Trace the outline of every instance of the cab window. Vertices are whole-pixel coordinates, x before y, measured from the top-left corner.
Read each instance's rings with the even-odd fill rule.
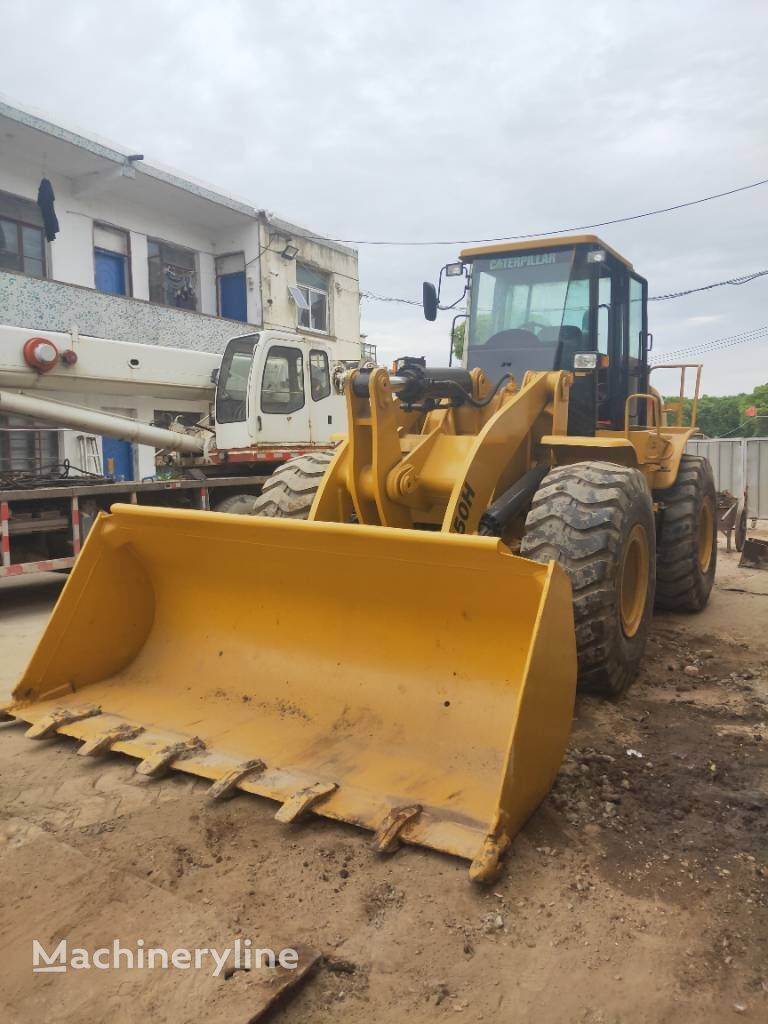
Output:
[[[611,277],[606,274],[599,277],[598,284],[597,336],[597,351],[602,354],[607,355],[609,351],[610,318],[611,302]]]
[[[216,418],[219,423],[243,422],[246,418],[248,383],[254,348],[258,342],[258,334],[235,339],[228,343],[222,362],[218,379],[216,393]]]
[[[286,415],[300,410],[305,404],[303,357],[300,349],[284,346],[273,346],[269,351],[263,374],[261,396],[261,407],[263,412]]]
[[[643,329],[643,288],[642,281],[630,276],[629,283],[629,325],[628,352],[630,360],[640,360],[642,355]]]
[[[318,401],[328,397],[331,392],[331,387],[328,358],[327,354],[323,351],[317,350],[312,350],[309,355],[310,375],[310,384],[312,399]]]

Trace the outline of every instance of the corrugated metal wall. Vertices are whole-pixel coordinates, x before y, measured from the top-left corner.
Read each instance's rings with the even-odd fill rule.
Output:
[[[689,453],[707,457],[712,465],[718,490],[727,490],[738,496],[748,487],[748,514],[749,518],[768,519],[768,437],[762,438],[694,440],[688,442],[687,449]]]

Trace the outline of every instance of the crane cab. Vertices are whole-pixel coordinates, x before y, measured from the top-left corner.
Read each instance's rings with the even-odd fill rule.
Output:
[[[309,338],[285,332],[264,331],[231,339],[227,344],[216,383],[215,413],[216,447],[219,452],[229,451],[231,461],[240,450],[245,460],[247,449],[254,460],[265,456],[277,446],[290,451],[295,445],[302,450],[330,445],[332,435],[344,429],[345,417],[344,399],[337,385],[338,374],[329,344],[321,339]]]

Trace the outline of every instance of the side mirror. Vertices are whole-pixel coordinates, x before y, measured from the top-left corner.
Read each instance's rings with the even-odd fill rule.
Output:
[[[429,282],[423,282],[423,308],[425,319],[429,321],[435,321],[437,316],[438,306],[438,300],[437,291],[434,285]]]

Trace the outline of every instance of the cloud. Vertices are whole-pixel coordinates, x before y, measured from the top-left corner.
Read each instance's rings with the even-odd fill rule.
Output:
[[[360,239],[473,238],[542,230],[629,214],[715,192],[765,176],[768,159],[768,94],[764,56],[768,9],[763,0],[743,0],[737,18],[729,5],[707,5],[706,17],[698,0],[622,5],[600,0],[529,5],[483,0],[471,5],[452,0],[265,3],[231,0],[206,5],[154,0],[83,0],[64,6],[51,0],[30,0],[3,10],[4,54],[0,90],[137,150],[333,237]],[[767,188],[673,214],[604,230],[605,241],[627,254],[658,294],[763,268]],[[761,324],[768,282],[758,282],[653,306],[651,315],[657,348],[669,350],[708,339],[716,317],[718,336]],[[440,265],[455,256],[457,246],[409,249],[360,246],[361,287],[382,294],[419,297],[421,280],[436,277]],[[449,316],[428,327],[413,308],[364,303],[363,331],[389,351],[412,344],[432,358],[446,352]],[[711,390],[744,389],[768,377],[768,347],[762,346],[750,361],[713,355],[704,381]],[[40,58],[29,75],[30,46]]]
[[[706,326],[716,323],[724,319],[723,315],[710,314],[712,315],[704,315],[688,317],[683,323],[687,326],[693,327]]]

